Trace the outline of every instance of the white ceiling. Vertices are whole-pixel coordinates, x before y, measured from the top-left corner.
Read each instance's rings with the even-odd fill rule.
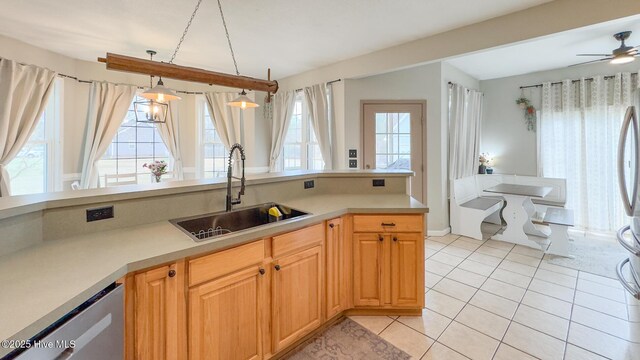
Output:
[[[265,78],[267,67],[272,67],[273,78],[281,78],[346,59],[544,3],[549,0],[319,0],[252,0],[234,1],[224,0],[222,3],[241,74]],[[158,50],[157,60],[168,61],[197,0],[29,0],[3,0],[0,15],[0,34],[10,37],[75,58],[92,61],[108,52],[146,58],[145,49]],[[174,63],[233,73],[233,67],[215,0],[204,0],[177,58]]]
[[[598,57],[577,57],[577,53],[591,53],[602,54],[609,53],[615,48],[619,47],[620,43],[612,37],[614,33],[629,30],[633,32],[626,44],[630,46],[640,45],[640,15],[568,31],[520,43],[483,51],[451,59],[446,61],[479,80],[485,80],[566,67],[573,64],[598,59]],[[640,70],[640,57],[635,62]]]

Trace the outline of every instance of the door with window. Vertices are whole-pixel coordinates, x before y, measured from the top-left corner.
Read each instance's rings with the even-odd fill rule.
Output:
[[[414,171],[415,176],[411,178],[411,196],[420,201],[424,201],[423,186],[423,127],[426,110],[426,101],[364,101],[362,104],[363,124],[363,163],[365,169],[402,169]]]

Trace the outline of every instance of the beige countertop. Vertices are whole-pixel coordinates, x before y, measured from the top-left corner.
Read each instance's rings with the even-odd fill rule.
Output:
[[[182,258],[229,247],[305,226],[348,213],[427,213],[429,208],[407,195],[391,194],[365,195],[349,195],[338,194],[310,196],[284,202],[282,204],[311,213],[309,215],[279,223],[274,223],[235,233],[198,243],[194,242],[184,233],[167,221],[159,222],[52,241],[47,241],[0,258],[0,339],[28,339],[108,285],[130,272]],[[0,348],[0,357],[11,350]]]

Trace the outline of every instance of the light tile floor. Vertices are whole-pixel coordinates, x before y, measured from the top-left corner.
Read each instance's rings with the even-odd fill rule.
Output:
[[[421,316],[379,317],[351,317],[359,323],[417,359],[510,359],[640,359],[640,302],[628,295],[616,280],[544,262],[542,251],[493,240],[480,241],[451,234],[441,237],[425,238],[425,298],[426,306]]]

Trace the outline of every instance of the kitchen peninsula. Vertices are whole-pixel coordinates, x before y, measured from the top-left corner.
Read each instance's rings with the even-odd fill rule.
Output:
[[[424,236],[426,207],[408,195],[410,171],[348,171],[310,172],[306,171],[248,177],[245,195],[237,208],[272,202],[309,213],[294,219],[276,222],[196,242],[167,220],[224,211],[225,183],[208,180],[164,183],[10,198],[0,200],[0,283],[3,290],[0,296],[0,339],[28,339],[113,282],[122,281],[125,287],[125,349],[128,359],[141,353],[152,354],[160,349],[185,359],[188,346],[191,359],[212,350],[198,338],[217,336],[226,343],[218,351],[240,346],[260,358],[279,356],[323,326],[348,313],[371,314],[418,314],[424,305]],[[237,337],[233,331],[216,334],[204,323],[209,317],[197,313],[199,308],[211,312],[210,294],[225,288],[230,298],[213,299],[220,305],[231,306],[228,313],[239,315],[237,306],[254,307],[242,321],[255,327]],[[175,318],[176,327],[155,327],[165,334],[142,332],[145,314],[140,314],[140,306],[157,304],[150,296],[174,296],[165,292],[171,288],[177,292],[175,309],[159,311]],[[243,305],[228,302],[234,295],[231,284],[243,284],[255,298]],[[88,222],[85,210],[113,206],[113,218]],[[296,303],[291,294],[310,297],[302,306]],[[158,295],[156,285],[176,281]],[[161,273],[155,284],[143,280]],[[165,347],[152,343],[160,339],[168,339]],[[239,319],[219,319],[233,323]],[[1,356],[11,349],[0,349]],[[39,296],[32,296],[37,288]]]

